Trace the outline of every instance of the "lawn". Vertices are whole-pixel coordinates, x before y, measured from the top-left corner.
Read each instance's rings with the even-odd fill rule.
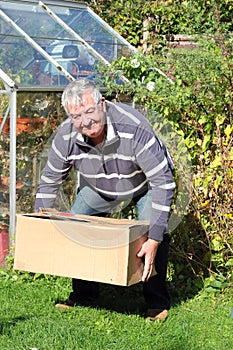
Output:
[[[109,349],[158,350],[233,350],[233,319],[231,315],[233,304],[233,294],[231,289],[221,296],[215,297],[202,291],[188,300],[182,300],[172,305],[168,319],[164,322],[151,322],[143,319],[143,300],[141,296],[141,284],[130,287],[119,287],[107,285],[101,285],[101,297],[95,305],[74,308],[67,311],[60,311],[54,308],[55,301],[62,298],[66,298],[70,290],[70,279],[47,276],[9,274],[1,269],[0,274],[0,285],[1,289],[0,300],[1,309],[0,326],[0,350],[27,350],[31,349],[46,350],[105,350]]]

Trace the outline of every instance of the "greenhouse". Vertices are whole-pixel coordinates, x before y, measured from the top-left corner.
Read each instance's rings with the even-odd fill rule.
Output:
[[[34,89],[41,90],[62,89],[69,81],[81,76],[89,77],[91,79],[95,78],[98,62],[102,62],[107,65],[118,57],[132,53],[135,49],[83,3],[67,1],[35,1],[23,0],[21,1],[0,1],[0,39],[1,43],[0,62],[5,72],[18,84],[19,90]]]
[[[99,64],[110,65],[112,61],[122,56],[128,56],[135,52],[135,49],[85,4],[72,1],[57,1],[49,0],[45,1],[27,0],[13,1],[0,1],[0,81],[1,85],[0,122],[0,190],[1,212],[0,223],[9,222],[9,230],[12,240],[14,236],[16,212],[29,209],[30,205],[23,203],[17,209],[16,198],[33,195],[38,177],[37,154],[40,147],[36,145],[51,135],[62,113],[60,106],[60,95],[68,82],[74,80],[78,77],[86,77],[93,80],[103,81],[98,70]],[[124,77],[119,82],[123,81]]]

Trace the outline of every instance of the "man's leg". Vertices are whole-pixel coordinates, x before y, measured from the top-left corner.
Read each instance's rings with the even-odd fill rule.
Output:
[[[166,235],[165,233],[163,242],[159,245],[155,259],[155,268],[157,275],[150,277],[148,281],[144,283],[143,288],[145,300],[149,309],[157,309],[164,310],[164,309],[168,310],[170,307],[170,297],[167,288],[166,279],[167,271],[169,244],[170,239],[167,233]]]
[[[119,202],[115,201],[107,201],[91,188],[88,186],[83,185],[80,189],[79,189],[74,202],[71,208],[71,213],[78,214],[96,216],[103,216],[110,212]]]
[[[169,244],[170,239],[167,233],[164,235],[164,239],[158,247],[157,253],[155,259],[155,269],[157,273],[155,276],[150,277],[148,281],[143,284],[143,291],[148,310],[147,316],[151,316],[151,319],[164,310],[168,310],[170,307],[170,298],[167,287],[166,281],[168,260]],[[136,200],[136,208],[139,220],[150,220],[151,204],[152,199],[151,196],[151,191],[148,191],[148,193]]]

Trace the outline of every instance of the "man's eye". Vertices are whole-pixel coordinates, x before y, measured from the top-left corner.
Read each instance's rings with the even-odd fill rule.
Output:
[[[95,110],[96,109],[92,109],[88,110],[86,114],[93,114]]]
[[[76,120],[74,121],[80,120],[81,116],[79,115],[72,115],[70,116],[72,120]]]

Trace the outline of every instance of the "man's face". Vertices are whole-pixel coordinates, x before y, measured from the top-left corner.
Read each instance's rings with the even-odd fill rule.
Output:
[[[104,99],[97,105],[92,96],[92,92],[87,92],[83,94],[81,103],[76,105],[68,105],[67,109],[70,116],[74,125],[80,133],[90,138],[99,138],[104,133],[105,115],[105,101]]]

